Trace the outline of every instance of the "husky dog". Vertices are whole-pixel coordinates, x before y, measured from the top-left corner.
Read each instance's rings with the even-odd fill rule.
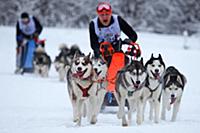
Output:
[[[61,44],[59,47],[60,52],[58,56],[57,55],[54,61],[54,64],[55,68],[59,75],[59,79],[60,81],[64,81],[65,75],[66,75],[66,71],[65,67],[67,66],[71,66],[70,65],[71,60],[69,56],[68,58],[69,52],[70,54],[70,49],[68,48],[66,44]]]
[[[91,124],[95,124],[97,120],[96,115],[96,103],[97,97],[96,99],[97,89],[97,82],[94,82],[97,80],[96,77],[95,73],[93,69],[92,63],[90,58],[90,54],[86,56],[82,55],[79,55],[75,54],[70,68],[69,69],[67,73],[67,77],[68,91],[70,99],[72,103],[73,111],[73,116],[74,122],[77,122],[77,125],[81,126],[81,119],[83,115],[82,113],[82,111],[86,104],[87,106],[87,110],[86,108],[88,118]]]
[[[48,77],[49,72],[51,65],[51,59],[50,57],[46,52],[43,47],[39,46],[38,46],[35,51],[34,54],[33,65],[34,63],[34,72],[37,74],[42,76],[43,77]]]
[[[181,101],[183,91],[186,83],[186,79],[184,75],[179,72],[175,67],[171,66],[167,68],[165,73],[164,75],[163,92],[163,99],[162,110],[161,119],[164,120],[165,120],[166,109],[170,110],[172,105],[173,105],[173,111],[171,119],[171,121],[175,121],[178,113]]]
[[[71,48],[68,48],[66,44],[61,44],[59,48],[60,52],[58,56],[57,55],[54,61],[54,65],[56,70],[59,74],[59,79],[60,81],[64,81],[64,77],[65,78],[68,67],[69,65],[70,67],[71,61],[72,59],[76,51],[77,52],[80,54],[81,54],[81,52],[78,46],[74,44],[74,45],[71,46]]]
[[[128,126],[128,125],[125,114],[125,109],[124,111],[125,105],[125,100],[127,99],[129,106],[128,113],[128,117],[129,125],[131,124],[132,114],[133,111],[135,107],[134,107],[136,104],[137,116],[136,122],[139,126],[142,122],[142,110],[143,106],[142,99],[143,85],[144,87],[146,79],[145,81],[147,75],[146,70],[143,64],[143,58],[141,58],[141,61],[133,61],[118,72],[118,76],[116,82],[116,88],[117,96],[119,103],[119,110],[117,115],[120,120],[122,117],[122,126]]]
[[[165,63],[164,63],[162,58],[160,54],[159,54],[158,58],[153,57],[153,54],[152,54],[150,59],[146,62],[145,66],[147,70],[147,77],[146,82],[143,93],[143,98],[144,104],[143,113],[144,116],[145,105],[146,105],[147,101],[149,102],[150,106],[149,119],[152,120],[153,118],[153,113],[154,115],[154,122],[157,123],[159,122],[160,107],[160,103],[162,88],[162,77],[164,73],[165,69]],[[143,119],[144,119],[144,117],[143,115]]]
[[[98,108],[97,109],[97,113],[99,113],[101,109],[102,105],[104,101],[105,93],[106,95],[107,80],[106,81],[107,72],[108,68],[106,63],[102,57],[101,56],[98,58],[93,58],[93,67],[95,72],[97,76],[97,81],[98,85],[97,92],[97,104]]]

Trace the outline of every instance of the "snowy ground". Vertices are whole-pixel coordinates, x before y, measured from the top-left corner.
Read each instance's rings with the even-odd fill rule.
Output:
[[[200,64],[199,60],[200,56],[200,40],[194,37],[187,40],[190,46],[190,50],[184,50],[183,45],[184,39],[180,36],[168,36],[144,33],[139,33],[139,39],[138,41],[142,48],[144,60],[149,59],[152,52],[156,54],[161,53],[167,66],[172,65],[176,66],[187,77],[188,83],[186,86],[179,114],[176,122],[169,122],[169,116],[167,121],[161,121],[158,125],[148,120],[148,116],[146,111],[145,118],[145,122],[140,126],[135,125],[135,115],[133,115],[133,124],[129,127],[121,127],[121,120],[118,120],[115,114],[116,108],[109,108],[110,112],[114,112],[114,113],[100,114],[98,117],[98,121],[96,125],[90,125],[85,118],[82,123],[83,127],[76,127],[72,121],[72,108],[69,101],[65,83],[58,82],[58,76],[53,66],[52,66],[49,78],[43,78],[28,74],[22,76],[13,74],[15,67],[15,29],[10,27],[0,27],[0,63],[1,61],[0,70],[0,133],[53,133],[80,132],[85,133],[92,132],[99,133],[110,132],[121,133],[136,132],[145,133],[149,132],[160,133],[175,133],[180,132],[184,133],[200,131],[200,90],[198,86],[200,71],[199,73]],[[41,38],[47,38],[46,46],[46,50],[50,55],[53,60],[58,53],[58,48],[59,44],[64,42],[70,45],[76,43],[77,43],[86,54],[90,51],[88,30],[84,29],[80,30],[76,29],[47,29],[45,28]]]

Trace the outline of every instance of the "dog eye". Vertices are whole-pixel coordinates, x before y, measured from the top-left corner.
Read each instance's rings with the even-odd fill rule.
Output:
[[[152,67],[155,67],[154,63],[153,65],[152,63]]]
[[[161,65],[158,65],[158,67],[161,67]]]
[[[175,88],[175,90],[178,90],[178,88]]]
[[[131,73],[134,75],[136,75],[136,73],[134,72]]]
[[[75,65],[78,65],[80,62],[76,60],[75,63]]]
[[[172,88],[169,88],[169,90],[172,90]]]
[[[86,66],[86,62],[82,62],[82,65],[85,66]]]

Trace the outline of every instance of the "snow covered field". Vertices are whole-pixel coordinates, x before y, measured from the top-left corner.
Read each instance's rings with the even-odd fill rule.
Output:
[[[79,132],[86,133],[90,132],[101,133],[110,132],[121,133],[136,132],[145,133],[149,132],[160,133],[187,133],[189,132],[194,133],[200,131],[200,91],[199,86],[200,64],[199,60],[200,56],[200,39],[193,37],[188,39],[188,45],[190,45],[190,50],[183,50],[183,37],[179,36],[169,36],[144,33],[139,33],[138,43],[139,43],[142,49],[142,54],[145,61],[149,59],[153,52],[156,56],[160,52],[167,66],[172,65],[176,66],[186,77],[188,82],[186,86],[180,110],[178,117],[176,122],[170,122],[169,117],[170,113],[168,113],[167,121],[160,121],[159,125],[148,120],[148,112],[145,113],[145,122],[140,126],[135,125],[135,115],[133,115],[133,124],[129,127],[121,127],[121,120],[117,119],[116,114],[112,113],[100,114],[98,117],[98,121],[96,125],[91,125],[83,118],[82,127],[76,127],[72,121],[72,108],[67,94],[66,83],[59,82],[58,75],[55,70],[53,65],[51,69],[49,78],[42,78],[31,74],[19,75],[14,75],[15,63],[15,29],[11,27],[0,27],[0,133],[64,133]],[[46,38],[46,50],[50,55],[53,61],[58,52],[58,48],[59,44],[64,42],[70,45],[76,43],[80,46],[82,50],[86,53],[91,51],[89,43],[89,35],[87,29],[61,29],[45,28],[40,38]],[[109,109],[111,112],[115,112],[117,108]]]

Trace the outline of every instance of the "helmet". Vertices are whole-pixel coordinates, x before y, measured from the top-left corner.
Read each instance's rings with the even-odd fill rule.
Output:
[[[96,10],[98,14],[107,13],[111,14],[112,13],[112,9],[110,3],[106,2],[100,2],[97,6]]]

